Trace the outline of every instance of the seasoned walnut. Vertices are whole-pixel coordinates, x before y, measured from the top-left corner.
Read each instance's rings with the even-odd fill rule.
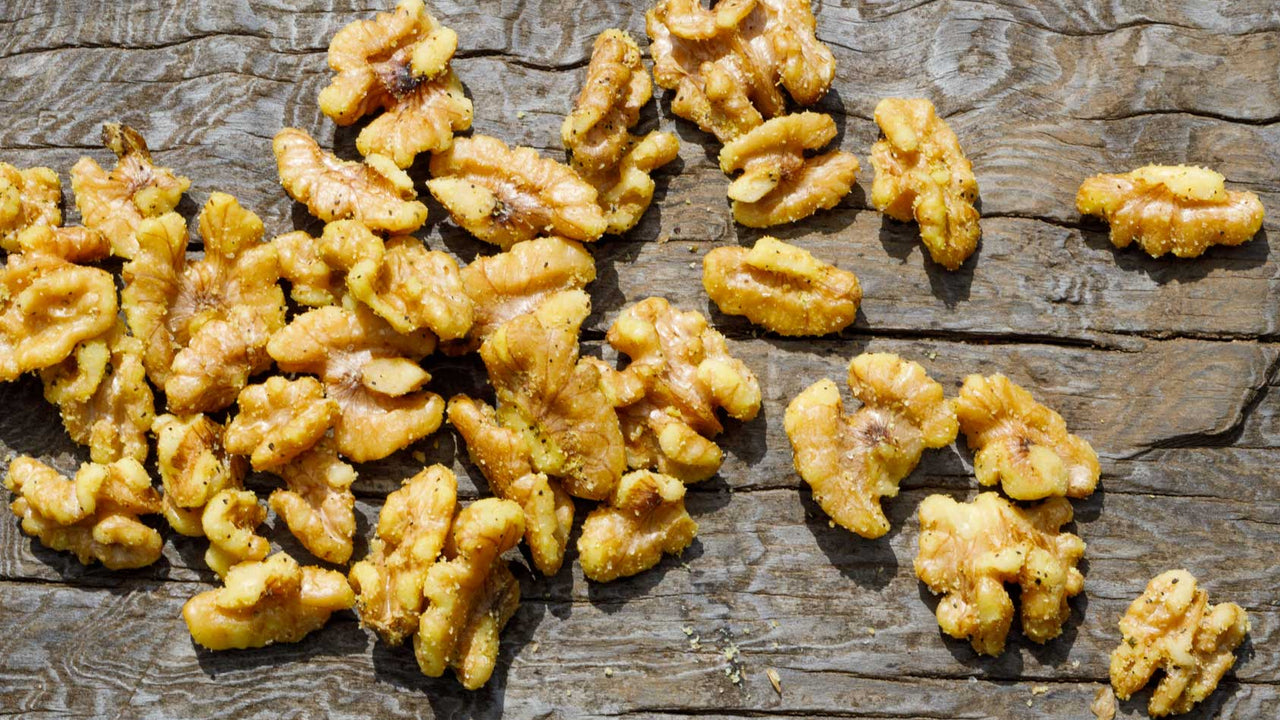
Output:
[[[520,586],[500,556],[515,546],[523,532],[523,514],[517,503],[489,497],[473,503],[457,515],[442,559],[429,569],[424,580],[424,594],[428,604],[421,614],[418,632],[414,638],[414,648],[420,669],[427,676],[438,677],[451,666],[462,685],[469,691],[483,686],[492,675],[498,652],[500,632],[519,606]]]
[[[304,131],[293,128],[284,128],[276,134],[273,144],[279,175],[286,192],[295,200],[306,205],[311,214],[325,222],[353,217],[371,229],[390,232],[411,232],[421,227],[427,217],[427,207],[415,199],[417,195],[410,177],[389,158],[375,154],[369,155],[364,163],[344,161],[325,151]]]
[[[210,499],[223,490],[240,489],[247,467],[243,458],[228,454],[223,445],[224,426],[201,414],[180,417],[167,414],[156,418],[151,428],[157,438],[157,463],[164,489],[163,512],[171,527],[181,534],[196,537],[203,536],[202,514]]]
[[[424,604],[423,586],[427,572],[442,551],[451,527],[456,505],[457,484],[455,475],[442,465],[433,465],[404,482],[400,489],[388,495],[379,516],[376,534],[367,557],[352,566],[349,577],[356,594],[361,623],[372,628],[389,644],[398,645],[418,630],[420,613]]]
[[[580,171],[581,175],[598,190],[598,203],[604,211],[607,224],[607,233],[622,234],[637,224],[651,203],[656,186],[651,176],[652,171],[676,159],[680,143],[673,133],[654,131],[642,138],[634,138],[627,145],[618,166],[602,171]]]
[[[272,238],[272,245],[276,247],[281,278],[290,282],[290,298],[302,306],[316,307],[339,304],[346,293],[343,273],[334,269],[325,261],[320,248],[320,240],[303,231],[294,231]]]
[[[248,561],[231,568],[224,579],[224,587],[201,593],[189,599],[183,606],[183,617],[195,643],[211,650],[242,649],[297,641],[324,626],[333,612],[351,608],[354,603],[354,593],[341,573],[312,566],[299,566],[296,560],[284,553],[277,553],[261,561]]]
[[[630,472],[622,478],[608,504],[597,507],[584,521],[578,547],[584,575],[591,580],[605,582],[637,574],[656,565],[664,553],[679,554],[692,542],[698,529],[697,523],[688,515],[684,505],[685,485],[678,479],[644,470]]]
[[[816,22],[808,0],[723,0],[708,11],[692,0],[661,0],[646,15],[646,30],[651,40],[650,51],[654,61],[654,78],[659,86],[676,91],[671,110],[725,142],[759,125],[765,119],[786,113],[785,89],[799,105],[811,105],[823,97],[835,75],[835,62],[831,51],[815,37]]]
[[[393,13],[378,13],[373,20],[354,21],[334,35],[328,54],[330,67],[337,73],[331,84],[319,93],[320,110],[340,125],[348,125],[380,108],[385,111],[362,130],[357,138],[357,148],[363,155],[378,154],[391,158],[401,169],[409,167],[418,153],[442,151],[451,145],[454,132],[470,128],[473,109],[449,63],[458,45],[456,32],[439,24],[426,10],[422,0],[401,0]]]
[[[98,232],[82,226],[58,227],[42,224],[30,227],[17,234],[15,242],[18,250],[25,253],[41,253],[55,256],[73,263],[82,263],[98,261],[111,255],[111,245],[105,236]]]
[[[529,547],[535,566],[545,575],[554,577],[562,565],[574,514],[573,500],[559,483],[533,468],[531,453],[524,434],[500,425],[492,407],[463,395],[457,395],[450,400],[448,406],[449,421],[464,439],[471,459],[483,472],[493,493],[501,498],[517,502],[524,511],[525,543]]]
[[[154,400],[142,363],[143,345],[138,339],[128,335],[124,323],[119,320],[105,336],[80,344],[72,355],[61,363],[41,371],[45,399],[60,407],[64,425],[73,441],[89,446],[92,460],[99,463],[108,463],[126,456],[145,462],[148,452],[147,434],[155,418]]]
[[[1087,497],[1094,491],[1100,476],[1098,456],[1088,442],[1068,432],[1065,422],[1058,413],[1035,401],[1031,394],[1000,374],[985,377],[974,374],[966,378],[955,405],[960,426],[974,455],[974,472],[980,484],[990,486],[999,482],[1007,495],[1015,500],[1035,500],[1051,496]]]
[[[22,456],[12,460],[5,478],[5,486],[19,496],[9,507],[21,520],[22,530],[53,550],[73,552],[81,563],[88,565],[96,559],[109,569],[137,568],[152,564],[161,556],[162,539],[158,532],[138,520],[139,515],[160,513],[160,497],[151,486],[151,479],[137,459],[125,458],[109,464],[87,463],[81,466],[73,480],[65,478],[52,468],[30,457]]]
[[[346,280],[353,297],[367,305],[399,332],[407,333],[426,328],[443,340],[455,340],[464,337],[471,328],[474,312],[473,303],[465,291],[456,261],[446,253],[428,250],[420,240],[411,236],[398,236],[387,240],[382,257],[362,260],[350,268]]]
[[[1119,624],[1123,636],[1121,644],[1111,653],[1110,676],[1117,697],[1125,701],[1148,683],[1155,672],[1163,670],[1164,676],[1152,695],[1148,708],[1151,718],[1189,712],[1195,704],[1207,698],[1235,661],[1234,651],[1251,629],[1245,610],[1235,603],[1209,604],[1206,591],[1198,588],[1196,579],[1185,570],[1170,570],[1149,581],[1143,594],[1133,602]]]
[[[590,300],[581,290],[559,293],[532,313],[519,316],[497,328],[479,348],[498,401],[497,417],[499,424],[522,435],[531,455],[533,469],[560,479],[569,494],[590,499],[608,498],[625,468],[625,452],[617,415],[605,397],[596,365],[579,359],[578,330],[590,311]]]
[[[989,491],[964,504],[942,495],[931,495],[919,507],[921,530],[915,572],[934,594],[943,593],[935,614],[943,631],[954,638],[969,640],[976,653],[991,655],[1001,654],[1013,616],[1013,603],[1002,584],[1016,581],[1021,587],[1021,628],[1028,638],[1040,644],[1057,637],[1070,614],[1068,599],[1082,591],[1084,578],[1076,566],[1086,546],[1078,536],[1060,531],[1061,526],[1071,521],[1073,513],[1069,500],[1054,497],[1028,509],[1020,508]]]
[[[341,412],[333,428],[339,453],[358,462],[380,459],[437,430],[443,419],[444,401],[438,395],[418,389],[431,378],[416,362],[434,350],[436,338],[425,330],[403,336],[366,308],[359,306],[353,308],[327,307],[305,312],[272,337],[267,349],[282,371],[317,374],[323,382],[326,396],[336,401]]]
[[[854,155],[838,150],[808,158],[804,153],[821,149],[837,136],[835,123],[828,115],[810,112],[776,117],[726,143],[719,154],[720,167],[727,174],[743,171],[729,186],[728,195],[733,201],[735,221],[750,227],[765,227],[794,222],[818,211],[832,208],[852,189],[860,164]]]
[[[1195,166],[1167,166],[1149,165],[1125,174],[1100,174],[1083,181],[1075,202],[1080,213],[1104,218],[1111,226],[1110,239],[1117,248],[1128,247],[1135,239],[1144,251],[1156,258],[1171,252],[1177,257],[1198,257],[1213,245],[1235,246],[1250,240],[1258,233],[1264,218],[1264,207],[1255,193],[1225,190],[1225,177],[1215,171]]]
[[[894,219],[904,222],[916,221],[920,225],[921,237],[933,260],[949,270],[957,270],[975,250],[980,236],[979,215],[973,204],[978,196],[978,187],[969,161],[964,155],[957,138],[945,121],[937,117],[933,104],[926,99],[886,98],[875,108],[875,118],[885,137],[873,145],[870,159],[875,170],[871,201],[875,207]]]
[[[270,551],[269,543],[266,538],[256,534],[255,530],[266,518],[266,509],[259,505],[256,494],[248,490],[232,490],[219,491],[208,503],[201,516],[201,528],[211,544],[204,555],[207,565],[221,577],[225,577],[232,567],[244,561],[260,561],[266,558]]]
[[[760,409],[761,393],[756,377],[743,363],[729,354],[724,336],[708,326],[705,317],[696,311],[682,312],[675,309],[663,298],[652,297],[624,309],[607,332],[608,343],[632,359],[620,378],[607,378],[611,385],[630,383],[634,388],[628,393],[610,392],[622,407],[618,410],[626,443],[628,466],[634,469],[653,469],[691,483],[713,476],[722,462],[722,450],[710,440],[724,429],[715,411],[722,407],[733,419],[752,420]]]
[[[61,196],[61,184],[56,172],[46,167],[37,167],[21,170],[9,164],[0,162],[0,249],[11,252],[19,249],[18,236],[24,230],[35,227],[57,227],[62,221],[60,206]]]
[[[767,236],[760,238],[751,249],[734,246],[716,248],[705,255],[703,262],[703,287],[722,313],[745,316],[752,322],[785,336],[824,335],[840,331],[854,322],[862,296],[860,284],[855,274],[821,261],[803,249]]]
[[[337,419],[339,408],[335,400],[325,397],[323,385],[313,377],[302,377],[292,381],[274,375],[261,384],[248,386],[240,392],[238,399],[239,411],[227,427],[224,440],[227,450],[233,453],[250,456],[253,468],[259,470],[277,467],[292,460],[305,451],[317,444]]]
[[[71,168],[72,189],[85,226],[102,234],[110,241],[113,254],[128,259],[133,258],[138,249],[134,235],[143,219],[159,217],[173,210],[190,186],[190,179],[175,174],[171,169],[154,165],[145,141],[135,129],[116,123],[106,123],[102,130],[102,143],[118,157],[116,167],[107,173],[93,158],[83,157]]]
[[[102,335],[112,329],[117,313],[117,294],[112,276],[103,270],[75,265],[55,256],[39,253],[11,253],[0,271],[0,381],[12,381],[25,372],[47,368],[61,362],[72,354],[78,344]]]
[[[274,467],[271,471],[286,480],[287,489],[274,490],[268,500],[272,510],[285,520],[291,532],[307,550],[320,559],[337,564],[346,564],[353,550],[352,539],[355,531],[354,496],[350,488],[357,477],[355,470],[338,457],[332,441],[324,439],[317,445],[283,466]]]
[[[942,386],[929,377],[922,366],[889,353],[864,353],[854,358],[849,365],[849,387],[863,406],[851,414],[845,414],[837,385],[829,380],[821,380],[800,393],[788,406],[783,424],[793,447],[795,469],[812,489],[815,500],[835,522],[865,538],[881,538],[891,527],[881,507],[880,498],[897,496],[899,482],[913,471],[925,449],[949,446],[958,433],[954,403],[945,399]]]
[[[553,160],[540,157],[535,150],[523,147],[511,148],[499,139],[482,134],[466,138],[458,138],[450,149],[433,155],[430,165],[432,178],[427,184],[433,196],[449,211],[455,222],[480,239],[506,249],[517,243],[545,234],[558,234],[578,241],[595,241],[606,231],[606,221],[597,201],[597,191],[569,168]]]

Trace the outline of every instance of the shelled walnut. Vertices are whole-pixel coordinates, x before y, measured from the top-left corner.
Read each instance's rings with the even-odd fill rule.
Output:
[[[258,503],[256,494],[248,490],[227,489],[219,492],[211,498],[205,507],[201,516],[201,527],[210,544],[204,556],[207,565],[221,577],[225,578],[229,570],[240,562],[264,560],[270,552],[270,545],[266,538],[256,534],[255,530],[266,518],[266,509]]]
[[[1077,566],[1086,546],[1078,536],[1060,530],[1074,515],[1069,500],[1054,497],[1027,509],[1019,508],[994,493],[985,492],[969,503],[959,503],[947,496],[931,495],[918,508],[921,528],[915,572],[934,594],[944,594],[935,611],[940,627],[951,637],[969,640],[974,650],[983,655],[1000,655],[1013,617],[1013,604],[1003,583],[1016,582],[1021,586],[1021,625],[1024,635],[1036,643],[1044,643],[1058,636],[1070,614],[1068,599],[1082,591],[1084,579]]]
[[[335,400],[325,397],[323,385],[313,377],[303,377],[293,380],[274,375],[261,384],[246,386],[238,396],[239,411],[231,420],[226,430],[224,441],[228,451],[249,456],[255,470],[262,470],[283,465],[317,444],[336,420],[340,410]]]
[[[945,398],[942,386],[929,377],[922,366],[889,353],[864,353],[850,361],[848,379],[851,391],[863,406],[851,414],[844,414],[839,390],[831,380],[821,380],[794,397],[786,410],[784,425],[793,449],[795,469],[812,489],[815,502],[838,524],[866,538],[881,538],[891,526],[880,504],[881,498],[897,496],[899,482],[915,469],[925,449],[947,447],[957,436],[957,421],[953,403]]]
[[[348,268],[346,281],[353,297],[371,308],[398,332],[408,333],[427,328],[443,341],[463,338],[471,328],[474,312],[473,303],[465,291],[456,261],[446,253],[428,250],[420,240],[411,236],[397,236],[386,241],[384,250],[380,255],[362,260]]]
[[[622,478],[608,504],[603,504],[591,512],[584,521],[578,547],[584,575],[591,580],[606,582],[640,573],[656,565],[664,554],[678,554],[691,544],[697,532],[698,525],[688,514],[684,506],[685,486],[679,479],[645,470],[629,472]]]
[[[1141,248],[1154,258],[1171,252],[1177,257],[1198,257],[1213,245],[1235,246],[1252,239],[1260,230],[1264,217],[1263,205],[1255,193],[1226,190],[1224,177],[1215,171],[1200,167],[1149,165],[1125,174],[1100,174],[1086,180],[1079,189],[1076,200],[1077,209],[1083,214],[1100,216],[1110,224],[1110,239],[1117,248],[1127,247],[1136,240]]]
[[[703,287],[722,313],[744,316],[757,325],[786,336],[824,335],[840,331],[854,322],[862,296],[860,284],[855,274],[821,261],[803,249],[765,235],[750,249],[737,246],[726,246],[713,249],[703,258]]]
[[[875,171],[871,201],[874,207],[900,222],[917,221],[922,239],[933,260],[949,270],[957,270],[975,250],[980,236],[979,214],[973,205],[978,197],[978,187],[969,161],[964,155],[957,138],[946,122],[936,115],[933,104],[926,99],[885,98],[875,108],[875,119],[885,136],[872,147],[871,161]]]
[[[116,123],[105,123],[102,130],[102,143],[118,157],[116,167],[107,173],[93,158],[83,157],[71,168],[72,189],[85,226],[102,234],[110,241],[113,254],[128,259],[133,258],[138,249],[134,235],[143,219],[160,217],[174,209],[190,186],[190,180],[165,167],[155,166],[143,137],[135,129]]]
[[[7,252],[19,250],[18,237],[25,229],[42,226],[57,227],[63,221],[60,206],[61,196],[61,184],[56,171],[46,167],[36,167],[21,169],[0,161],[0,248]]]
[[[111,244],[105,236],[98,232],[82,226],[59,227],[43,224],[39,224],[27,228],[17,234],[15,239],[16,249],[24,253],[41,253],[58,257],[72,263],[81,263],[94,262],[108,257],[111,253]]]
[[[223,490],[241,489],[247,466],[244,458],[229,454],[223,446],[224,426],[201,414],[180,417],[165,413],[154,420],[152,430],[156,436],[157,462],[163,486],[162,510],[170,526],[180,534],[196,537],[203,536],[202,514],[210,499]]]
[[[288,463],[270,470],[285,480],[287,488],[274,490],[268,499],[272,510],[285,521],[290,531],[308,551],[320,559],[337,564],[345,564],[351,556],[355,529],[354,500],[351,486],[357,478],[356,471],[338,457],[332,441],[327,438]]]

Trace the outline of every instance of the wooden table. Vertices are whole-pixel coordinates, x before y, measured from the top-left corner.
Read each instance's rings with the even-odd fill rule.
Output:
[[[1261,197],[1275,219],[1280,211],[1280,6],[1270,0],[984,0],[818,3],[819,36],[837,53],[839,78],[820,108],[836,117],[843,147],[865,159],[860,187],[835,210],[774,233],[858,273],[867,294],[857,324],[838,338],[783,340],[713,311],[700,286],[700,257],[710,248],[761,236],[732,223],[710,138],[671,114],[666,96],[644,118],[682,138],[680,161],[659,173],[656,206],[628,237],[600,242],[585,348],[613,358],[601,335],[624,304],[655,293],[708,314],[760,378],[766,397],[761,416],[724,434],[727,458],[719,478],[691,488],[688,505],[702,528],[692,549],[635,578],[602,586],[586,582],[577,566],[549,579],[518,570],[525,600],[505,633],[493,681],[477,693],[419,675],[410,650],[384,647],[347,612],[300,644],[216,654],[195,650],[178,613],[184,599],[212,585],[200,542],[169,535],[163,561],[137,572],[112,573],[45,549],[20,533],[13,518],[0,522],[0,713],[46,718],[391,717],[777,716],[863,718],[1091,718],[1087,706],[1105,678],[1119,616],[1152,575],[1185,566],[1218,598],[1246,606],[1254,627],[1236,668],[1192,717],[1270,718],[1280,716],[1280,513],[1275,472],[1280,433],[1277,222],[1243,248],[1213,250],[1198,260],[1153,259],[1109,246],[1104,225],[1080,221],[1072,197],[1083,176],[1156,162],[1208,164]],[[793,472],[781,416],[790,397],[822,376],[842,381],[848,358],[867,349],[895,351],[922,362],[952,393],[967,373],[1003,371],[1061,412],[1104,458],[1101,490],[1077,506],[1076,531],[1088,542],[1086,584],[1063,636],[1041,648],[1013,634],[1006,654],[989,660],[939,633],[930,596],[913,574],[919,501],[929,493],[974,494],[970,455],[962,447],[930,452],[887,507],[894,530],[873,542],[831,526]],[[187,216],[215,190],[227,190],[264,217],[269,233],[319,225],[282,193],[269,142],[281,125],[298,126],[354,156],[354,131],[336,129],[317,109],[328,39],[341,25],[385,7],[381,2],[294,11],[269,2],[109,3],[16,0],[0,6],[0,161],[54,166],[63,176],[83,153],[108,160],[97,139],[102,121],[123,120],[143,130],[159,161],[193,178]],[[475,103],[475,129],[561,158],[557,129],[579,87],[595,34],[617,25],[643,38],[643,1],[506,0],[475,3],[438,0],[433,10],[461,38],[455,66]],[[981,184],[983,238],[978,255],[953,274],[923,259],[916,228],[886,220],[868,207],[874,103],[894,94],[930,96],[962,140]],[[33,377],[0,388],[0,449],[42,456],[68,472],[88,455],[71,445]],[[417,466],[407,452],[360,469],[357,557],[364,553],[382,497]],[[483,482],[448,429],[412,448],[456,468],[466,497],[485,494]],[[490,250],[461,233],[433,203],[425,240],[466,260]],[[481,382],[477,361],[429,359],[437,392],[474,391]],[[272,540],[306,557],[273,517]],[[1120,707],[1124,717],[1144,717],[1145,694]],[[770,667],[781,676],[781,697],[766,679]]]

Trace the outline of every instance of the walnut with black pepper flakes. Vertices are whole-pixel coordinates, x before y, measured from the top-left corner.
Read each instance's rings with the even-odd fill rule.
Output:
[[[316,378],[304,377],[293,380],[274,375],[261,384],[246,386],[238,396],[239,411],[231,420],[225,432],[224,443],[228,451],[250,457],[254,470],[263,470],[283,465],[317,444],[336,420],[340,411],[336,401],[325,397],[323,385]]]
[[[224,426],[201,414],[180,417],[166,413],[156,418],[152,425],[152,431],[156,436],[157,462],[163,486],[162,510],[171,527],[181,534],[196,537],[203,536],[202,515],[210,499],[223,490],[241,489],[248,462],[243,458],[229,454],[223,446]]]
[[[18,168],[0,161],[0,248],[10,253],[19,249],[18,237],[25,230],[35,227],[57,227],[63,221],[60,206],[61,196],[61,184],[56,172],[46,167]]]
[[[111,244],[105,236],[98,232],[82,226],[58,227],[45,224],[39,224],[25,229],[18,233],[15,240],[18,250],[24,253],[41,253],[58,257],[72,263],[81,263],[94,262],[108,257],[111,253]]]
[[[685,486],[679,479],[645,470],[629,472],[622,478],[609,502],[594,509],[584,521],[578,546],[581,563],[585,577],[598,582],[606,582],[640,573],[656,565],[664,554],[678,554],[687,548],[697,534],[698,525],[688,514],[684,506]]]
[[[272,468],[271,472],[284,478],[287,488],[274,490],[269,498],[270,508],[284,520],[290,531],[308,551],[320,559],[336,564],[345,564],[351,556],[355,529],[354,500],[351,486],[357,478],[356,471],[338,457],[334,442],[327,438],[286,464]]]
[[[201,516],[201,527],[210,544],[204,556],[207,565],[221,577],[225,578],[230,569],[241,562],[264,560],[270,552],[270,545],[265,537],[256,534],[255,530],[267,517],[266,509],[258,503],[256,494],[248,490],[227,489],[219,492],[210,499]]]

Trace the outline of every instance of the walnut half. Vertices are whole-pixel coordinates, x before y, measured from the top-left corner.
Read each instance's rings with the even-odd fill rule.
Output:
[[[55,227],[62,223],[62,215],[59,205],[61,200],[61,184],[56,171],[46,167],[37,167],[21,169],[0,161],[0,248],[10,253],[19,249],[18,238],[21,232],[29,228],[42,226]]]
[[[171,527],[181,534],[196,537],[204,535],[202,520],[203,512],[210,500],[221,491],[241,488],[247,464],[244,459],[227,453],[223,445],[224,426],[201,414],[182,417],[166,414],[155,418],[152,429],[156,436],[157,460],[163,486],[163,512]]]
[[[677,554],[687,548],[697,534],[698,525],[688,514],[684,506],[685,485],[678,479],[645,470],[630,472],[622,478],[609,502],[593,510],[584,521],[578,547],[584,575],[593,581],[604,582],[637,574],[656,565],[664,553]]]

